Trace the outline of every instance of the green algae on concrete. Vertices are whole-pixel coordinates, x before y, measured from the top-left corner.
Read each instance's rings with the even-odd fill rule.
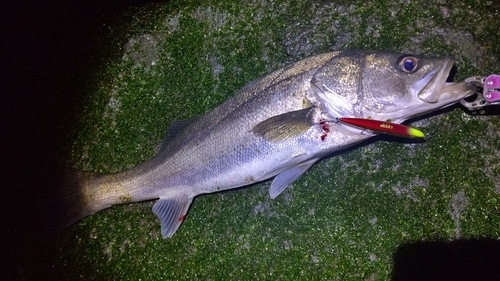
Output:
[[[268,196],[269,181],[246,188],[196,197],[185,222],[171,239],[161,239],[159,222],[151,211],[153,202],[116,206],[86,218],[62,232],[51,244],[51,259],[47,262],[54,276],[65,279],[174,280],[230,280],[234,279],[311,280],[387,280],[391,275],[394,253],[401,244],[416,241],[443,241],[479,237],[499,238],[500,215],[498,209],[500,190],[499,120],[493,116],[471,116],[457,109],[412,123],[427,134],[426,142],[408,142],[400,139],[386,138],[321,161],[273,201]],[[116,35],[103,45],[119,54],[104,62],[95,91],[91,94],[73,151],[74,167],[99,172],[117,172],[146,160],[154,154],[170,122],[195,116],[211,110],[247,83],[286,64],[310,55],[341,48],[366,48],[456,56],[459,65],[458,80],[471,76],[498,72],[499,42],[494,26],[499,7],[491,2],[466,1],[451,4],[446,1],[389,1],[385,2],[313,1],[255,1],[245,4],[227,1],[200,3],[193,1],[175,1],[126,11],[110,28]]]

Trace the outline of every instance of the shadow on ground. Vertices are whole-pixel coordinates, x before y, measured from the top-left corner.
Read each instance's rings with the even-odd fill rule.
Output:
[[[472,239],[470,240],[458,240],[450,242],[439,241],[431,242],[419,242],[404,244],[399,247],[393,257],[394,265],[392,280],[396,281],[405,280],[480,280],[500,280],[500,241],[493,239]]]

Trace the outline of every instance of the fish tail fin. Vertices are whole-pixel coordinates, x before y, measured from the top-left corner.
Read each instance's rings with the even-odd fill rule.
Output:
[[[161,223],[161,231],[163,238],[168,238],[172,236],[177,230],[185,218],[194,197],[187,195],[179,195],[179,196],[167,198],[160,197],[153,207],[152,210],[158,217]]]
[[[56,184],[55,191],[52,197],[49,208],[50,216],[47,224],[48,232],[50,233],[60,231],[85,217],[105,208],[106,207],[96,208],[90,204],[89,189],[88,180],[99,176],[82,170],[65,170],[58,178],[58,183]],[[97,186],[92,188],[98,188]]]

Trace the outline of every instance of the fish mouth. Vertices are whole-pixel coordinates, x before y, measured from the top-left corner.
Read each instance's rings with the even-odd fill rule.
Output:
[[[461,82],[447,82],[449,81],[453,81],[456,71],[455,60],[448,58],[444,62],[442,67],[438,70],[433,70],[425,76],[417,81],[410,87],[410,91],[414,93],[422,101],[431,104],[435,104],[434,109],[441,108],[452,104],[462,99],[475,93],[477,88],[469,83]]]
[[[436,109],[449,105],[475,93],[477,87],[464,82],[446,82],[448,81],[452,81],[456,72],[455,62],[453,59],[447,58],[440,69],[432,71],[422,78],[417,81],[410,87],[410,91],[416,94],[420,100],[430,104],[434,103],[437,105]]]
[[[443,96],[444,95],[448,96],[450,95],[454,96],[455,100],[453,101],[458,101],[462,99],[472,95],[473,94],[477,91],[477,87],[468,83],[462,82],[446,82],[443,87],[441,95]]]
[[[443,89],[447,86],[446,84],[449,76],[454,65],[454,60],[447,58],[442,67],[438,70],[433,70],[425,76],[417,81],[411,86],[410,91],[417,93],[418,98],[423,101],[430,103],[434,103],[438,102],[439,98],[443,93]]]

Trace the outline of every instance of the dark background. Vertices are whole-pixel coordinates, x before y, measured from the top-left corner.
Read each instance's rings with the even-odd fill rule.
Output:
[[[96,51],[100,38],[111,36],[105,23],[132,6],[140,6],[156,1],[130,0],[41,1],[13,1],[9,0],[0,2],[0,91],[1,95],[0,108],[0,128],[1,132],[0,161],[0,264],[0,280],[14,280],[27,275],[19,273],[20,263],[31,263],[27,266],[37,272],[38,260],[30,258],[30,254],[43,247],[43,241],[47,239],[45,223],[48,218],[44,208],[53,196],[54,186],[60,172],[68,158],[73,134],[84,105],[86,81],[96,64],[99,55]]]

